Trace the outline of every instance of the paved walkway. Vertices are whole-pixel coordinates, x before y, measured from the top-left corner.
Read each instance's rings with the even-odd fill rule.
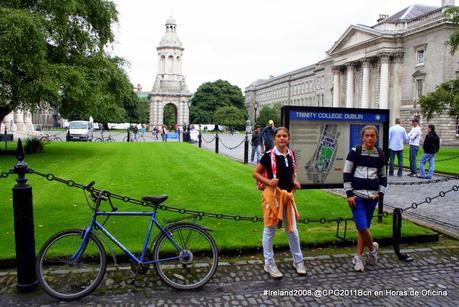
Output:
[[[402,177],[393,176],[388,179],[389,184],[385,199],[386,209],[391,211],[395,208],[405,208],[410,207],[412,203],[420,203],[427,197],[437,196],[439,192],[449,190],[455,185],[459,185],[459,180],[451,180],[444,182],[425,184],[426,180],[406,176],[409,172],[405,172]],[[429,204],[420,205],[416,210],[409,210],[403,214],[403,217],[442,232],[459,239],[459,206],[458,199],[459,193],[455,191],[445,194],[445,197],[435,199]],[[227,148],[220,143],[219,149],[219,153],[227,156],[242,162],[244,157],[244,149],[243,145],[231,150]],[[234,135],[222,134],[218,136],[227,147],[233,147],[239,144],[244,139],[244,134],[236,134]],[[203,142],[202,147],[215,152],[215,141],[209,143]],[[423,183],[420,185],[395,185],[402,182],[408,182]],[[210,141],[213,138],[214,134],[206,134],[203,139]],[[332,192],[342,195],[344,194],[342,189],[331,189]],[[445,176],[435,175],[433,179],[441,179]],[[251,146],[249,146],[249,153],[251,153]]]
[[[308,272],[306,277],[298,277],[291,267],[291,259],[288,254],[277,253],[279,269],[285,274],[283,280],[274,280],[262,271],[261,255],[257,255],[245,260],[238,258],[222,259],[216,274],[203,288],[197,291],[178,291],[168,287],[160,281],[151,267],[147,275],[138,277],[136,287],[129,284],[133,276],[127,267],[109,271],[99,288],[91,295],[75,302],[59,302],[49,297],[40,290],[27,294],[18,294],[15,290],[15,275],[12,271],[0,273],[0,306],[49,306],[53,305],[66,306],[243,306],[349,306],[360,305],[397,306],[456,306],[459,299],[459,246],[444,248],[421,248],[404,252],[411,252],[415,261],[408,263],[399,261],[390,248],[382,249],[380,255],[378,264],[362,273],[353,271],[350,254],[339,254],[304,258]]]

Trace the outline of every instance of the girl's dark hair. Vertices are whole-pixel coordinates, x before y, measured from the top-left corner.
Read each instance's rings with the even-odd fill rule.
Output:
[[[374,130],[376,134],[377,139],[379,137],[379,133],[377,127],[373,125],[367,125],[363,127],[361,131],[361,137],[362,139],[366,130]]]
[[[275,137],[277,133],[281,130],[284,130],[288,135],[290,139],[290,133],[288,129],[289,128],[283,127],[279,127],[275,129],[274,132],[273,136]]]

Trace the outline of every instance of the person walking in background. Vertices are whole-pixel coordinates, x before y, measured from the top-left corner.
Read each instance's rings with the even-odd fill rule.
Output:
[[[398,164],[398,170],[397,174],[400,178],[403,173],[403,155],[404,143],[408,141],[408,137],[405,128],[400,125],[400,120],[398,117],[395,121],[396,124],[389,129],[389,147],[390,159],[389,176],[394,176],[394,164],[395,156],[397,156]]]
[[[144,124],[141,124],[141,136],[144,137],[145,137],[145,135],[146,129]]]
[[[252,133],[251,146],[252,144],[251,162],[254,162],[255,154],[256,156],[256,162],[257,164],[260,160],[261,156],[261,141],[260,126],[256,125],[255,129]]]
[[[134,140],[137,141],[138,141],[137,135],[138,133],[138,128],[136,124],[133,126],[133,132]]]
[[[274,133],[274,129],[275,129],[273,120],[269,120],[267,126],[263,128],[262,132],[261,133],[262,144],[264,152],[266,152],[273,148],[274,144],[274,139],[273,137]]]
[[[167,131],[165,126],[164,124],[161,128],[161,137],[163,142],[167,142]]]
[[[408,134],[409,144],[410,150],[409,154],[410,168],[410,174],[407,175],[416,177],[417,175],[417,154],[419,150],[421,133],[421,130],[419,126],[419,122],[416,118],[412,120],[412,125],[413,127]]]
[[[426,179],[432,179],[434,171],[434,167],[435,155],[439,151],[440,145],[440,140],[439,136],[435,133],[435,127],[433,124],[429,124],[427,128],[427,134],[424,140],[423,147],[424,152],[420,160],[420,174],[419,178]],[[429,167],[427,176],[425,173],[425,163],[429,161]]]
[[[290,136],[288,129],[284,127],[275,129],[274,136],[275,147],[265,153],[258,164],[257,164],[253,173],[254,178],[265,186],[262,196],[262,205],[264,213],[263,250],[265,264],[264,269],[272,277],[278,279],[283,277],[283,275],[276,266],[273,249],[273,239],[278,223],[283,222],[285,226],[285,231],[287,235],[290,248],[293,258],[293,266],[298,275],[306,275],[306,270],[304,264],[303,259],[296,222],[299,218],[299,214],[294,199],[294,190],[302,188],[296,177],[296,166],[294,153],[288,147]]]
[[[343,181],[348,203],[351,209],[356,227],[358,231],[356,255],[354,256],[353,261],[355,271],[364,271],[364,263],[362,255],[365,246],[369,250],[366,262],[369,266],[376,264],[377,260],[378,243],[374,242],[370,230],[370,226],[374,211],[379,200],[382,200],[387,184],[384,153],[381,149],[377,147],[378,129],[374,126],[369,125],[362,128],[361,135],[364,144],[357,146],[350,151],[346,159],[343,171]]]

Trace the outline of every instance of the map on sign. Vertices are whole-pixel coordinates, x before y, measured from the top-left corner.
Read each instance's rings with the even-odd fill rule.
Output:
[[[299,107],[289,106],[282,109],[282,122],[290,131],[291,138],[290,146],[296,154],[297,170],[297,177],[303,187],[342,187],[342,173],[347,155],[351,149],[362,142],[360,134],[362,128],[366,125],[374,125],[378,130],[380,137],[378,141],[379,146],[387,147],[387,141],[383,141],[387,135],[389,114],[388,110],[379,110],[336,108],[306,107]]]
[[[305,168],[308,179],[315,183],[324,183],[324,182],[335,159],[336,154],[337,150],[339,133],[337,125],[329,124],[321,126],[321,130],[319,142],[314,154],[306,165]]]

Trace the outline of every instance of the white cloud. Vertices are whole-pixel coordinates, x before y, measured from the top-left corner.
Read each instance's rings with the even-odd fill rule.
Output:
[[[145,90],[151,90],[157,71],[157,62],[156,49],[165,31],[165,21],[172,14],[177,23],[177,33],[184,46],[183,72],[186,76],[189,89],[194,92],[202,82],[224,79],[244,89],[254,80],[284,73],[316,62],[324,58],[326,52],[351,24],[374,25],[379,14],[393,14],[412,4],[412,0],[334,0],[322,1],[288,0],[251,0],[241,1],[197,0],[193,1],[179,0],[165,2],[148,0],[115,0],[119,13],[120,23],[114,27],[117,41],[114,47],[114,53],[126,59],[131,64],[128,72],[132,83],[140,83]],[[417,4],[440,6],[441,0],[414,0]]]

